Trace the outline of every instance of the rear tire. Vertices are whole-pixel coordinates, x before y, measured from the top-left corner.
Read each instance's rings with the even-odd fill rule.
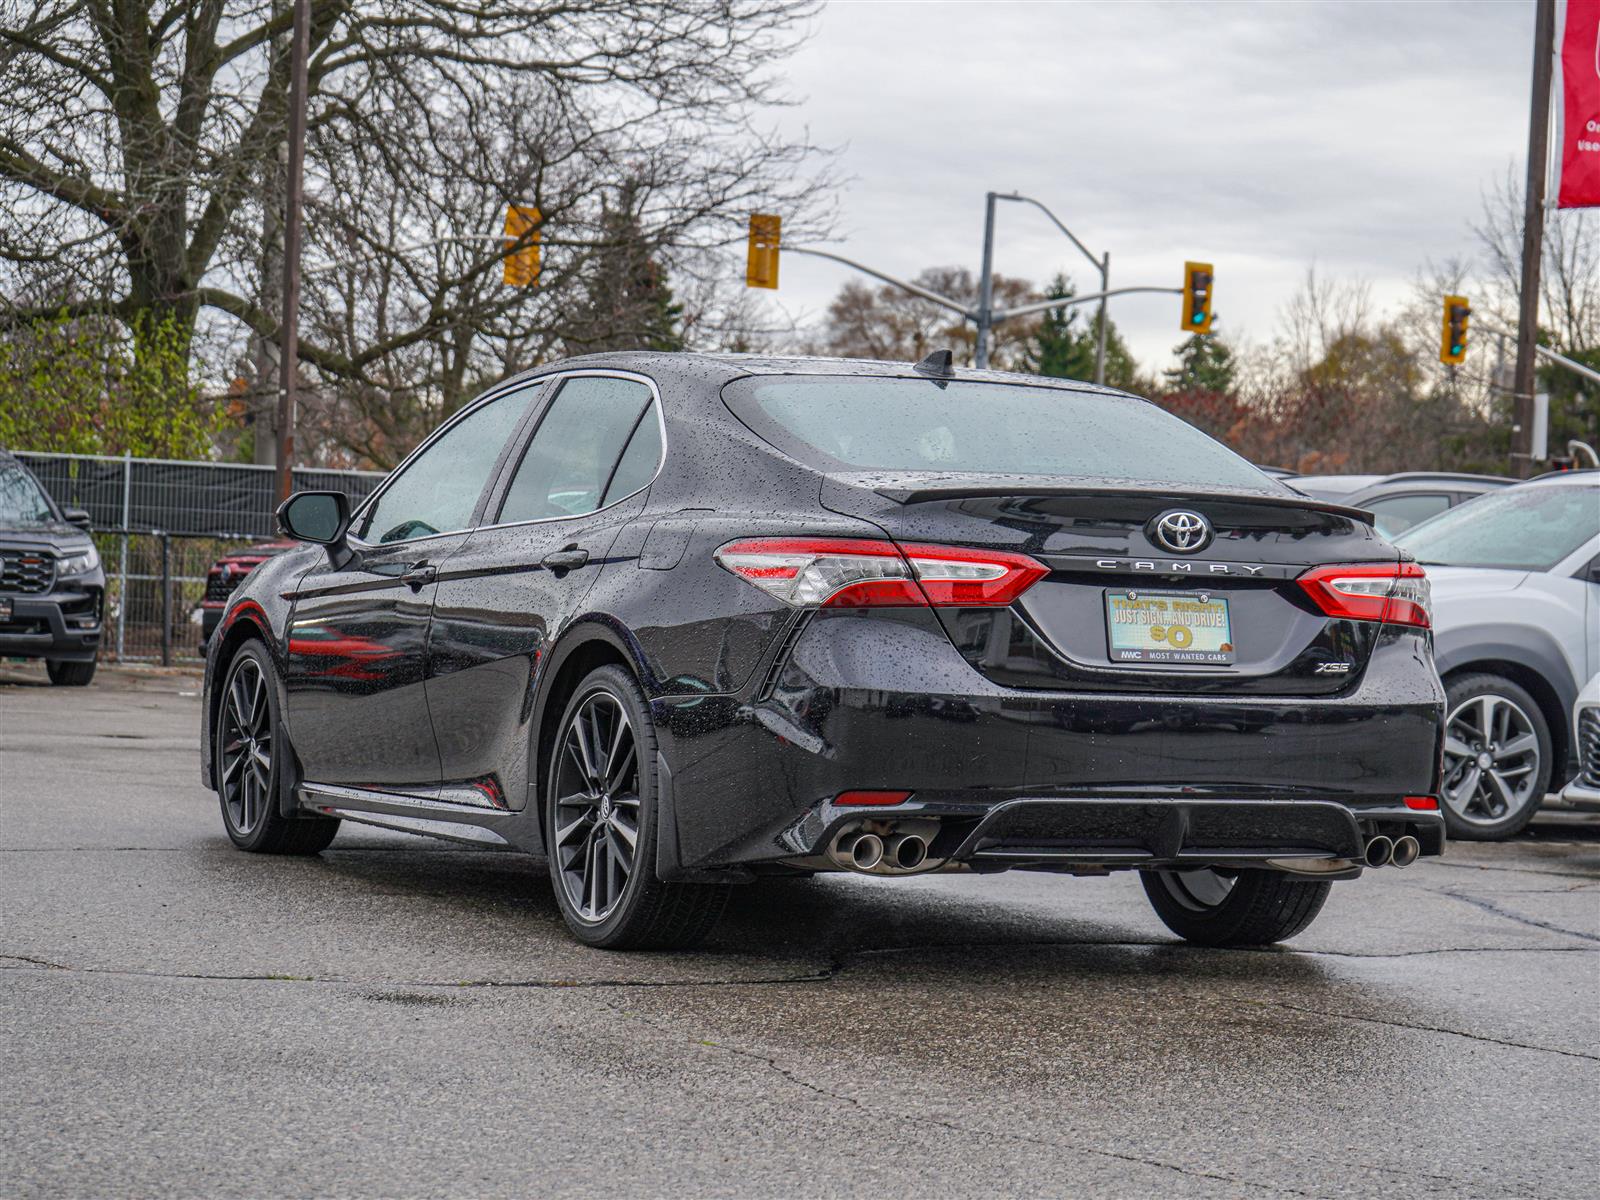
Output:
[[[1285,940],[1304,930],[1320,912],[1332,886],[1329,880],[1297,880],[1279,871],[1243,869],[1231,877],[1219,871],[1203,868],[1189,871],[1142,871],[1141,880],[1156,914],[1168,928],[1187,941],[1214,947],[1261,946]]]
[[[1524,688],[1504,677],[1486,672],[1457,676],[1447,683],[1446,743],[1440,807],[1450,838],[1487,841],[1506,840],[1520,832],[1540,808],[1549,784],[1554,750],[1548,724],[1537,702]]]
[[[657,741],[645,697],[630,674],[618,666],[604,666],[585,676],[564,711],[547,765],[544,810],[550,870],[559,907],[573,937],[590,946],[614,950],[679,949],[696,945],[711,930],[726,904],[731,885],[661,881],[655,871],[658,820]]]
[[[248,641],[231,661],[224,678],[214,734],[214,772],[225,829],[235,846],[248,852],[300,856],[318,854],[332,842],[341,824],[338,819],[305,816],[283,817],[277,800],[281,776],[292,750],[281,722],[276,675],[269,655],[260,641]]]
[[[86,662],[75,661],[47,660],[46,667],[50,683],[55,686],[67,686],[78,687],[87,686],[95,675],[97,663],[94,659]]]

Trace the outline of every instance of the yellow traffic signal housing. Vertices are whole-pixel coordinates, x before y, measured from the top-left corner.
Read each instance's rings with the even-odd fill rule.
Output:
[[[1464,360],[1467,348],[1469,318],[1471,310],[1467,298],[1454,295],[1444,296],[1442,330],[1439,361],[1450,364],[1457,364]]]
[[[1212,305],[1213,267],[1209,263],[1185,262],[1183,326],[1186,332],[1204,334],[1210,332],[1214,316]]]
[[[749,226],[746,287],[778,289],[781,216],[769,214],[752,214],[749,219]]]
[[[535,207],[511,205],[507,209],[504,224],[503,280],[506,285],[517,287],[537,286],[541,269],[541,211]]]

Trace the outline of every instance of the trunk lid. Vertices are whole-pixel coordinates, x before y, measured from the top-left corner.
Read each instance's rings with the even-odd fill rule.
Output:
[[[899,544],[920,542],[1012,551],[1032,555],[1051,570],[1010,608],[947,608],[936,610],[952,640],[975,668],[1004,686],[1081,691],[1315,695],[1342,692],[1361,678],[1380,630],[1376,622],[1333,619],[1322,613],[1295,581],[1309,567],[1330,563],[1395,562],[1399,553],[1376,535],[1364,512],[1290,493],[1114,486],[1068,481],[879,474],[827,474],[820,493],[825,508],[873,522]],[[1175,510],[1199,515],[1214,535],[1198,550],[1178,553],[1157,541],[1156,520]]]

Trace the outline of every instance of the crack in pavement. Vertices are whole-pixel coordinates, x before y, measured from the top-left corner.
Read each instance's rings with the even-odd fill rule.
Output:
[[[1285,1001],[1243,998],[1238,1002],[1265,1008],[1277,1008],[1334,1019],[1385,1026],[1416,1031],[1444,1034],[1504,1047],[1521,1049],[1600,1062],[1600,1055],[1502,1039],[1446,1027],[1399,1021],[1394,1019],[1318,1009]]]
[[[1589,941],[1600,943],[1600,935],[1571,929],[1535,918],[1527,917],[1503,908],[1486,899],[1447,889],[1425,889],[1438,895],[1442,895],[1519,924]]]
[[[696,1039],[695,1044],[756,1063],[791,1083],[825,1099],[849,1105],[863,1113],[878,1117],[935,1126],[965,1136],[1016,1142],[1169,1171],[1186,1177],[1211,1180],[1275,1193],[1317,1198],[1320,1193],[1302,1191],[1282,1184],[1269,1184],[1238,1176],[1193,1169],[1162,1160],[1108,1150],[1073,1142],[1030,1135],[1014,1130],[988,1129],[965,1126],[926,1113],[908,1114],[886,1106],[867,1103],[855,1096],[839,1092],[800,1076],[794,1069],[782,1065],[775,1057],[728,1043]],[[638,1014],[601,1001],[621,1018],[636,1022],[668,1037],[679,1038],[684,1035]]]
[[[1577,878],[1594,881],[1596,876],[1591,872],[1552,870],[1541,870],[1523,866],[1503,866],[1430,860],[1426,862],[1429,870],[1440,868],[1459,870],[1471,870],[1492,872]]]

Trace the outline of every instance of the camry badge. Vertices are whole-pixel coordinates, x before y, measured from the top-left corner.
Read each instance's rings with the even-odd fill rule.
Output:
[[[1164,548],[1175,553],[1196,553],[1210,544],[1213,534],[1209,523],[1204,516],[1191,510],[1174,509],[1161,514],[1154,520],[1152,534],[1155,541]]]

